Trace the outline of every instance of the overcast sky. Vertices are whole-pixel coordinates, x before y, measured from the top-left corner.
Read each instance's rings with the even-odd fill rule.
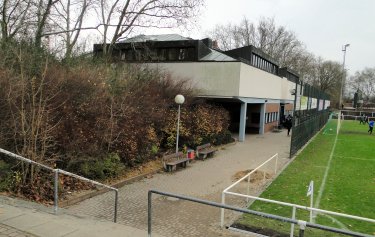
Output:
[[[346,61],[346,67],[350,75],[367,67],[375,67],[375,0],[233,0],[229,1],[225,0],[206,0],[206,9],[202,10],[202,15],[199,21],[201,29],[193,31],[184,35],[197,39],[205,37],[204,32],[212,28],[217,24],[225,24],[229,22],[238,24],[245,15],[251,22],[256,22],[262,17],[274,17],[276,25],[281,25],[292,31],[296,34],[298,39],[305,43],[307,50],[327,60],[333,60],[342,63],[343,59],[342,45],[349,43],[351,47],[347,48]]]

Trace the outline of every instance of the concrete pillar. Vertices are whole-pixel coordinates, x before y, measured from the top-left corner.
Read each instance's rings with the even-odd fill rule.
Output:
[[[261,103],[260,116],[260,121],[259,134],[264,134],[265,120],[265,119],[266,103],[262,104]]]
[[[241,104],[240,118],[239,135],[239,141],[242,142],[245,140],[245,132],[246,126],[247,104],[248,103],[244,102],[242,103]]]

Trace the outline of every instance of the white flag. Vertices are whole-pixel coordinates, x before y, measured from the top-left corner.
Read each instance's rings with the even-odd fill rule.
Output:
[[[310,182],[307,192],[307,196],[310,196],[312,194],[313,190],[313,181],[310,181]]]

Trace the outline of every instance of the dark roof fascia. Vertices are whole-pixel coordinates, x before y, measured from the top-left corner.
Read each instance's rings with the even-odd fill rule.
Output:
[[[298,72],[292,69],[288,68],[287,69],[288,73],[289,73],[299,78],[300,76]]]
[[[279,72],[280,76],[286,77],[288,73],[298,78],[300,77],[298,73],[295,71],[289,68],[285,67],[281,68],[280,67]]]
[[[151,41],[127,43],[116,43],[114,47],[115,49],[119,50],[123,49],[142,48],[177,48],[181,47],[186,48],[195,48],[196,54],[195,52],[196,57],[196,60],[199,60],[210,53],[210,49],[206,46],[202,40],[180,40],[176,41]],[[94,52],[99,52],[103,50],[103,44],[94,44]],[[109,44],[107,44],[108,48]]]
[[[266,60],[278,66],[279,66],[279,63],[274,59],[270,56],[254,46],[250,46],[252,47],[252,52],[256,54]]]
[[[265,72],[273,75],[276,76],[283,77],[279,74],[274,74],[267,71],[261,68],[259,68],[251,64],[252,63],[248,60],[243,58],[238,58],[239,61],[248,65],[252,67],[256,68]],[[279,68],[278,70],[280,70]]]
[[[141,48],[145,47],[154,48],[167,48],[182,47],[197,46],[197,44],[199,40],[183,40],[179,41],[151,41],[127,43],[116,43],[114,47],[117,49],[127,49],[137,47]],[[94,44],[94,51],[103,49],[103,44]],[[109,43],[105,45],[109,46]]]
[[[279,69],[279,73],[278,73],[280,77],[284,77],[288,79],[288,80],[293,82],[296,83],[300,84],[301,81],[299,77],[299,74],[293,70],[286,67],[284,67]]]
[[[146,61],[142,62],[138,61],[127,61],[123,63],[130,64],[143,64],[160,63],[193,63],[238,63],[241,61]]]
[[[236,58],[242,57],[250,61],[251,61],[251,55],[254,54],[255,54],[266,60],[271,63],[277,65],[275,66],[279,66],[278,62],[275,60],[273,58],[254,46],[252,45],[248,45],[250,46],[246,46],[230,50],[223,52],[229,56]]]

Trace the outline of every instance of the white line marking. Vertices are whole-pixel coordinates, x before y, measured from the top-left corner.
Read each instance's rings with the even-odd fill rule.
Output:
[[[348,230],[348,228],[343,223],[339,221],[335,218],[327,214],[323,213],[318,213],[318,214],[326,217],[332,220],[332,222],[336,223],[341,229]]]
[[[325,188],[326,181],[328,174],[329,168],[330,170],[331,163],[333,156],[337,141],[337,133],[336,135],[333,147],[331,151],[330,155],[326,168],[322,182],[320,186],[317,199],[315,201],[314,207],[316,208],[320,208],[319,207],[323,192]],[[316,214],[314,214],[313,219],[313,223],[316,216]]]
[[[349,159],[356,160],[371,161],[375,161],[375,159],[369,159],[363,158],[353,157],[339,156],[335,156],[333,157],[337,157],[341,159]]]

